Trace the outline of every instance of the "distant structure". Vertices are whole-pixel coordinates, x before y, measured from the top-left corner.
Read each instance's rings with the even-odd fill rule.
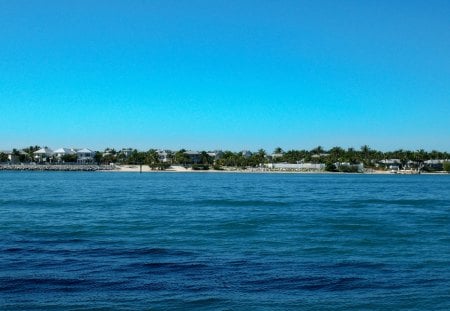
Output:
[[[46,147],[45,147],[38,150],[33,153],[34,157],[34,159],[38,162],[52,162],[52,157],[54,153],[50,148]]]
[[[89,164],[94,162],[94,160],[95,152],[87,148],[84,148],[76,151],[77,157],[77,163],[82,164]]]

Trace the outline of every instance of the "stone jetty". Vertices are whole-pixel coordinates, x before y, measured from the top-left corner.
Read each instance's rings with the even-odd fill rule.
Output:
[[[107,165],[96,165],[92,164],[80,165],[55,164],[0,164],[0,170],[5,170],[28,171],[107,171],[116,170],[115,166]]]

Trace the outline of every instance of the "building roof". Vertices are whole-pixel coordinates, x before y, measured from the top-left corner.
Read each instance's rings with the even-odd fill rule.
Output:
[[[440,164],[446,161],[442,160],[443,159],[429,159],[431,160],[424,161],[424,163],[429,164]]]
[[[386,159],[379,161],[384,164],[401,164],[401,160],[399,159]]]
[[[71,149],[67,148],[60,148],[56,150],[55,149],[54,153],[59,154],[75,154],[76,152]]]
[[[185,151],[184,153],[188,155],[199,155],[200,153],[196,151]]]
[[[39,154],[37,155],[41,154],[52,155],[53,153],[53,151],[49,148],[45,147],[43,148],[42,148],[34,152],[34,154]]]
[[[93,151],[87,148],[83,148],[83,149],[77,151],[77,153],[93,153]]]

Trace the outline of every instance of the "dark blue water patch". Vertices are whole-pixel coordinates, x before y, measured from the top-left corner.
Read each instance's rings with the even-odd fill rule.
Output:
[[[198,205],[219,207],[223,206],[228,207],[256,207],[254,206],[263,207],[267,206],[270,207],[285,207],[290,205],[290,203],[285,201],[263,200],[253,200],[245,199],[247,200],[240,199],[242,200],[218,199],[213,200],[206,200],[197,202],[193,202],[193,204]]]
[[[335,278],[323,276],[297,276],[295,277],[274,277],[262,279],[245,281],[243,286],[248,286],[248,291],[295,291],[299,290],[310,291],[345,291],[375,288],[374,284],[369,282],[363,278],[353,277],[347,277]]]
[[[213,297],[204,296],[200,297],[197,297],[185,300],[185,306],[187,309],[191,309],[200,310],[203,308],[207,308],[207,310],[212,309],[210,308],[215,308],[218,310],[230,310],[227,306],[227,305],[230,301],[229,299],[225,299],[217,297]]]
[[[63,279],[46,277],[31,277],[27,278],[19,277],[14,278],[0,278],[0,292],[7,292],[22,293],[30,291],[36,292],[57,291],[68,291],[87,290],[95,288],[99,285],[91,280],[78,279],[68,278]]]
[[[346,270],[363,269],[382,270],[387,268],[389,265],[385,263],[379,262],[371,262],[351,261],[342,261],[337,263],[329,264],[325,264],[321,265],[322,268],[333,269],[348,269]]]
[[[436,199],[405,198],[387,199],[376,199],[373,198],[369,199],[363,199],[343,201],[342,203],[349,204],[355,206],[377,205],[382,206],[400,205],[401,206],[434,206],[438,204],[448,204],[448,200]]]
[[[199,272],[206,270],[213,269],[204,263],[188,262],[147,262],[142,264],[149,273],[161,273],[184,272],[200,271]]]
[[[85,255],[97,257],[98,256],[104,256],[111,257],[109,256],[120,257],[157,257],[168,257],[172,256],[176,257],[191,256],[195,253],[187,251],[175,249],[159,248],[106,248],[100,247],[98,248],[90,248],[81,251],[85,253]]]
[[[173,207],[171,206],[198,207],[209,207],[213,206],[217,208],[222,207],[238,208],[243,207],[280,207],[289,206],[293,204],[290,202],[278,200],[255,200],[241,199],[243,198],[233,200],[229,199],[220,199],[200,198],[196,199],[190,198],[177,199],[169,198],[160,198],[153,196],[142,198],[137,202],[142,204],[144,203],[149,204],[153,206],[166,206]]]

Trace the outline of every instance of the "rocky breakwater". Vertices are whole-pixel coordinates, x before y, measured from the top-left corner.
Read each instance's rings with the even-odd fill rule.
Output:
[[[114,170],[116,167],[109,165],[93,165],[88,164],[78,165],[53,164],[44,164],[46,165],[38,164],[0,164],[0,170],[6,170],[29,171],[99,171]]]

